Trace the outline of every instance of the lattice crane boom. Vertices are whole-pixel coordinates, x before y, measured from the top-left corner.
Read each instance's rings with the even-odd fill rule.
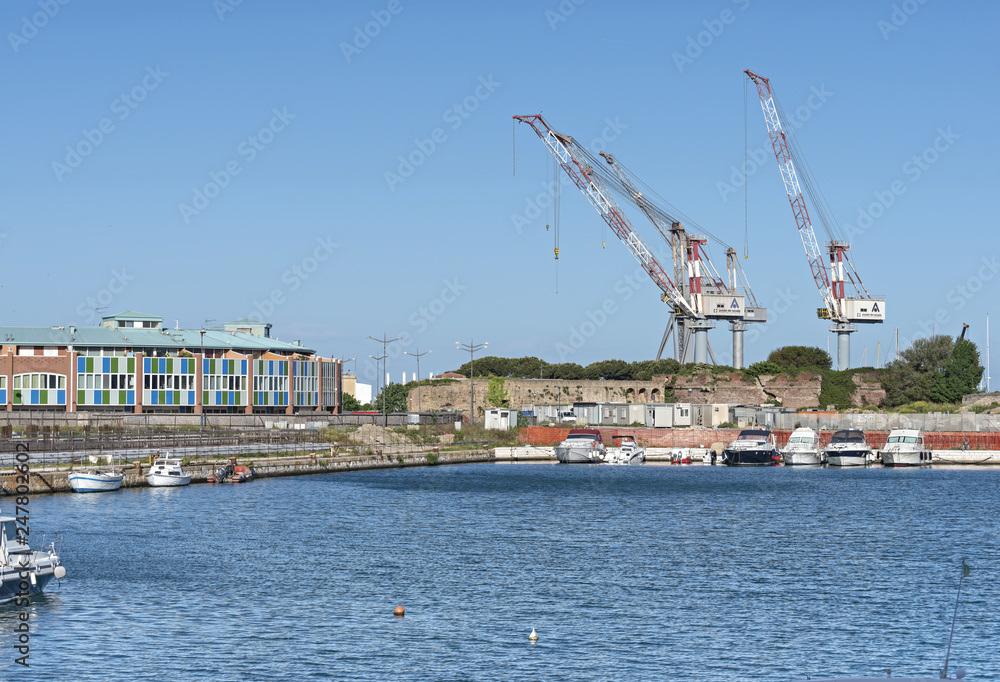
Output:
[[[645,243],[631,225],[621,209],[613,199],[610,191],[590,166],[579,159],[571,152],[572,138],[559,134],[551,128],[541,115],[513,116],[515,120],[529,124],[556,159],[564,171],[590,202],[663,293],[664,299],[694,317],[703,318],[703,314],[694,308],[679,290]]]
[[[837,305],[837,298],[832,289],[824,258],[816,238],[792,159],[787,140],[776,108],[768,79],[746,69],[745,74],[754,82],[758,92],[766,124],[780,172],[815,283],[819,290],[831,319],[838,321],[843,320],[843,314]]]

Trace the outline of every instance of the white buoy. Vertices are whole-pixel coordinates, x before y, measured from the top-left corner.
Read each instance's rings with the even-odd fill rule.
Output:
[[[538,640],[538,636],[534,628],[533,628],[530,635],[529,636],[529,640],[534,642]]]

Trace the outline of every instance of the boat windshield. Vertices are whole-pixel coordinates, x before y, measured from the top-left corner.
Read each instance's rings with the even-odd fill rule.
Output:
[[[892,443],[917,443],[918,439],[914,436],[890,436],[887,442]]]
[[[770,433],[764,430],[742,430],[739,435],[738,438],[742,440],[748,440],[761,439],[765,440],[769,437]]]
[[[856,431],[852,430],[850,431],[838,431],[833,434],[831,442],[862,443],[864,442],[864,436],[862,431]]]
[[[596,437],[592,434],[570,434],[567,439],[573,439],[594,440]]]

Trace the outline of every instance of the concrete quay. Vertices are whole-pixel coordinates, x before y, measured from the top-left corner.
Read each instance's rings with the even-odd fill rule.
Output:
[[[253,467],[256,478],[305,475],[348,471],[491,462],[496,460],[489,450],[435,452],[431,450],[415,450],[406,452],[366,455],[331,455],[319,452],[305,457],[285,457],[253,458]],[[68,480],[71,469],[52,467],[29,467],[28,495],[73,492]],[[121,488],[148,487],[145,476],[149,469],[149,465],[136,462],[127,466],[115,468],[125,474]],[[230,459],[192,463],[183,469],[192,476],[191,484],[206,483],[208,476],[221,466],[229,465]],[[12,470],[2,470],[0,474],[0,503],[7,497],[17,496],[18,474]],[[94,468],[107,471],[111,468],[103,466]]]

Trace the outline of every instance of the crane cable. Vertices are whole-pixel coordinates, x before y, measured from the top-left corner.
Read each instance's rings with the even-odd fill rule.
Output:
[[[748,190],[749,178],[748,155],[748,104],[747,83],[750,77],[744,78],[744,119],[745,155],[743,168],[744,178],[745,212],[744,259],[748,258],[749,254],[748,212]]]

